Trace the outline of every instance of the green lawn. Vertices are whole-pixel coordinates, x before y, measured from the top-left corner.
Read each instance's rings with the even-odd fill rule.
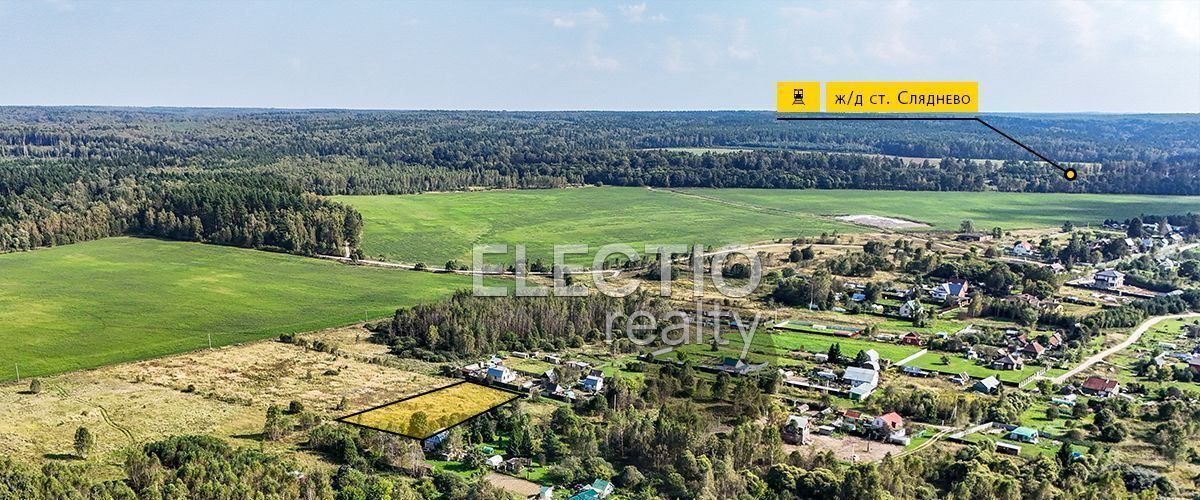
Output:
[[[975,380],[994,375],[1004,382],[1017,383],[1036,373],[1042,367],[1034,365],[1027,365],[1021,370],[994,370],[988,366],[978,365],[973,361],[964,359],[960,354],[953,354],[931,351],[908,363],[909,366],[914,366],[925,370],[938,372],[951,375],[955,375],[966,372]],[[949,359],[949,364],[942,364],[941,358],[945,354]]]
[[[574,188],[575,189],[438,193],[392,196],[339,196],[332,199],[354,206],[364,217],[363,249],[368,255],[403,262],[422,262],[439,267],[452,258],[469,264],[473,244],[509,244],[509,256],[490,256],[487,262],[513,262],[516,244],[525,244],[530,261],[540,257],[551,263],[554,244],[587,244],[595,252],[601,245],[629,243],[641,254],[647,244],[720,245],[817,234],[828,231],[854,231],[852,226],[812,216],[764,212],[696,198],[632,187]],[[569,257],[572,263],[590,264],[593,254]]]
[[[1013,445],[1019,446],[1021,449],[1020,455],[1025,458],[1034,458],[1041,455],[1053,458],[1061,445],[1057,442],[1051,439],[1041,438],[1037,444],[1021,442],[1005,438],[1005,434],[984,433],[971,434],[965,438],[972,443],[978,443],[987,440],[995,442],[1000,441]],[[1083,454],[1087,454],[1089,450],[1086,446],[1075,444],[1071,445],[1072,450]]]
[[[456,289],[471,287],[469,277],[351,266],[309,258],[221,246],[121,237],[29,252],[0,255],[0,326],[5,342],[0,351],[0,381],[15,378],[14,364],[19,366],[23,378],[165,355],[206,347],[211,333],[214,346],[270,337],[283,333],[302,332],[391,315],[397,307],[447,296]]]
[[[1044,226],[1055,227],[1070,219],[1077,224],[1098,224],[1107,218],[1122,219],[1143,214],[1184,214],[1200,206],[1200,197],[1175,196],[1043,193],[870,191],[860,190],[705,189],[684,189],[683,192],[774,210],[784,210],[800,214],[866,214],[899,217],[929,223],[939,230],[957,230],[962,219],[971,219],[978,228],[1001,227],[1006,230]]]

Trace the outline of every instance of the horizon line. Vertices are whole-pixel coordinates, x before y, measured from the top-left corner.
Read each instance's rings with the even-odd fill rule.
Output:
[[[0,104],[0,109],[23,108],[78,108],[168,110],[236,110],[271,111],[359,111],[382,112],[485,112],[508,113],[537,113],[542,112],[601,113],[605,112],[622,113],[725,112],[779,113],[771,109],[696,108],[680,109],[654,109],[546,108],[536,109],[470,108],[448,108],[322,107],[237,106],[181,105],[133,105],[111,104]],[[839,113],[821,112],[803,113],[807,115],[970,115],[997,114],[1066,114],[1089,115],[1195,115],[1200,114],[1200,110],[1194,111],[980,111],[972,113]]]

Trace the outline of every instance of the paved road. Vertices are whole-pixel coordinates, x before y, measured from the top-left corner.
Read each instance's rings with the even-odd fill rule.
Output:
[[[1073,376],[1083,371],[1107,357],[1127,348],[1133,344],[1150,328],[1159,322],[1165,320],[1182,318],[1199,317],[1200,313],[1188,313],[1176,315],[1158,316],[1149,318],[1142,323],[1123,341],[1117,345],[1105,350],[1090,357],[1085,360],[1079,365],[1058,377],[1051,380],[1055,383],[1060,384],[1065,382]]]

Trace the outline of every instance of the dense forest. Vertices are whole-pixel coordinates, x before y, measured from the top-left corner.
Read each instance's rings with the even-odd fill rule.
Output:
[[[628,314],[638,310],[664,312],[668,310],[667,304],[656,296],[641,292],[617,299],[601,294],[591,294],[585,297],[477,297],[464,289],[447,300],[397,310],[391,321],[375,325],[375,341],[389,345],[394,353],[402,356],[441,361],[473,358],[501,350],[557,350],[602,341],[608,316],[615,311],[623,311]]]
[[[1071,183],[999,135],[971,122],[779,122],[766,112],[491,112],[78,108],[0,108],[0,252],[132,233],[303,253],[328,252],[358,243],[358,216],[352,210],[305,194],[398,194],[472,188],[541,188],[583,184],[776,188],[852,188],[871,189],[1184,194],[1200,194],[1200,120],[1193,116],[989,115],[988,121],[1059,162],[1074,162],[1082,177]],[[663,148],[735,148],[730,151],[701,153]]]

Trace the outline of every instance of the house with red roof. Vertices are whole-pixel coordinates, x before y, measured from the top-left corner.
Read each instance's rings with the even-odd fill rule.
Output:
[[[1026,344],[1020,351],[1023,355],[1031,359],[1037,359],[1045,352],[1045,348],[1035,340]]]
[[[903,418],[896,412],[891,412],[884,415],[878,416],[874,418],[871,425],[876,428],[889,430],[889,432],[897,430],[902,428],[904,424]]]
[[[918,333],[914,332],[909,332],[900,339],[900,343],[903,345],[907,345],[920,346],[923,342],[921,337]]]
[[[1107,397],[1119,394],[1120,390],[1120,386],[1119,381],[1096,376],[1090,376],[1085,381],[1081,387],[1083,393],[1098,397]]]

